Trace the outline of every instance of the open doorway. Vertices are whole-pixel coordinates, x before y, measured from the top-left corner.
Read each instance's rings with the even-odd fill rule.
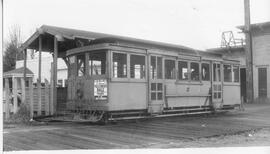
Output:
[[[241,100],[243,97],[243,101],[246,102],[246,68],[240,68],[240,86],[241,96]]]

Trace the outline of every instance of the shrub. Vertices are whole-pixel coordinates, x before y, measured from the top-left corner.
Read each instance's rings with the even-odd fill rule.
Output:
[[[29,123],[31,118],[30,115],[30,111],[28,105],[24,104],[21,104],[17,112],[17,113],[14,114],[9,117],[11,118],[7,121],[10,123]]]

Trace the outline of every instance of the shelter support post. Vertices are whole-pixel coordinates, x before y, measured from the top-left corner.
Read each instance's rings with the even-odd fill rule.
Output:
[[[18,91],[17,87],[18,89],[17,83],[17,81],[18,83],[17,78],[13,77],[12,80],[12,92],[13,96],[12,94],[13,98],[13,112],[14,114],[17,113],[18,107],[18,93],[17,89]]]
[[[25,49],[24,52],[24,70],[23,79],[21,79],[21,83],[22,93],[22,103],[25,103],[26,105],[25,99],[26,101],[26,88],[25,90],[26,86],[25,88],[26,80],[26,74],[27,62],[26,64],[27,56],[27,49]]]
[[[39,56],[38,71],[38,82],[37,80],[38,84],[37,82],[38,94],[38,115],[41,115],[41,58],[42,42],[42,37],[40,34],[39,39]]]
[[[49,109],[50,115],[54,114],[53,113],[53,99],[54,93],[53,88],[54,84],[53,77],[54,71],[53,66],[54,66],[52,61],[51,66],[51,70],[50,85],[50,94]]]
[[[57,66],[58,50],[58,40],[56,36],[54,38],[54,52],[53,56],[54,54],[53,59],[53,79],[52,77],[53,85],[53,106],[52,104],[53,108],[53,114],[57,113],[56,112],[57,100],[57,86],[56,88],[57,82]]]
[[[9,99],[10,93],[9,82],[8,78],[5,78],[5,118],[8,119],[10,118],[10,109],[9,111],[10,97]]]

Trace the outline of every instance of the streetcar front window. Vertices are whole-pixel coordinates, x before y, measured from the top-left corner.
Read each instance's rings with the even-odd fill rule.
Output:
[[[80,76],[84,76],[85,72],[85,56],[83,53],[82,55],[78,55],[77,58],[77,75]]]

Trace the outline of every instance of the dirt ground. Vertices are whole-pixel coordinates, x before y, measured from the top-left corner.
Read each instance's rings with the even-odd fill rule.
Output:
[[[148,148],[185,148],[214,147],[240,147],[261,146],[270,146],[270,128],[263,128],[261,129],[244,132],[239,133],[234,135],[224,135],[212,137],[207,137],[201,138],[191,141],[187,141],[171,142],[164,144],[158,144],[149,146]]]
[[[237,147],[270,146],[270,103],[265,104],[249,104],[245,105],[245,111],[240,111],[236,110],[225,114],[209,115],[160,118],[147,120],[129,121],[123,121],[115,124],[103,125],[97,125],[81,123],[63,122],[57,122],[32,126],[18,125],[4,125],[3,136],[3,145],[4,151],[37,150],[57,150],[80,149],[146,149],[150,148],[153,149],[160,148],[164,149],[173,148],[227,147]]]

